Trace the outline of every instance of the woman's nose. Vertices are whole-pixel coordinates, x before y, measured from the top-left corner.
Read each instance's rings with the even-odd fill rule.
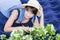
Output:
[[[26,11],[26,15],[30,15],[30,12],[28,11]]]
[[[27,13],[28,16],[30,16],[30,13]]]

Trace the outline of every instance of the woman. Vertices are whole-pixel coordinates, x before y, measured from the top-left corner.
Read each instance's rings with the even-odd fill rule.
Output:
[[[19,15],[17,10],[16,9],[12,11],[12,13],[5,25],[4,30],[6,32],[10,32],[14,30],[18,30],[22,29],[26,31],[27,33],[29,31],[30,27],[32,27],[34,25],[44,27],[44,23],[43,10],[41,6],[38,2],[37,0],[33,0],[29,0],[27,4],[24,4],[20,7],[22,8],[26,8],[25,14],[23,19],[21,23],[17,22],[18,16]],[[20,14],[21,12],[23,10],[20,10]],[[34,1],[34,3],[32,2]],[[33,19],[33,17],[34,17],[34,18]]]

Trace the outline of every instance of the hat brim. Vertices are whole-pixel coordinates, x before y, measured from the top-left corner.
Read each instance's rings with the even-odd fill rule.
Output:
[[[33,5],[27,4],[23,4],[22,3],[21,8],[25,8],[26,6],[30,6],[34,7]],[[37,16],[39,16],[40,18],[41,15],[39,11],[39,10],[38,8]],[[35,7],[35,8],[36,8],[37,7]]]
[[[24,8],[27,6],[31,6],[34,7],[32,4],[22,4],[21,7]],[[35,8],[36,8],[37,7],[35,7]]]

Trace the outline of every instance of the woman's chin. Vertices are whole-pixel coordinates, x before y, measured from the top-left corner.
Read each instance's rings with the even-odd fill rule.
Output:
[[[22,23],[27,23],[29,20],[29,18],[23,18]]]
[[[25,19],[29,19],[27,16]]]

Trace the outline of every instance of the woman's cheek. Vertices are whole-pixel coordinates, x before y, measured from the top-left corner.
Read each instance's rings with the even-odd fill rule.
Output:
[[[35,16],[33,15],[35,14],[31,14],[31,17]]]
[[[33,14],[29,14],[28,18],[32,18],[34,15]]]
[[[26,11],[25,13],[25,17],[28,18],[30,18],[34,16],[35,15],[31,13]]]
[[[30,18],[34,16],[32,14]]]

